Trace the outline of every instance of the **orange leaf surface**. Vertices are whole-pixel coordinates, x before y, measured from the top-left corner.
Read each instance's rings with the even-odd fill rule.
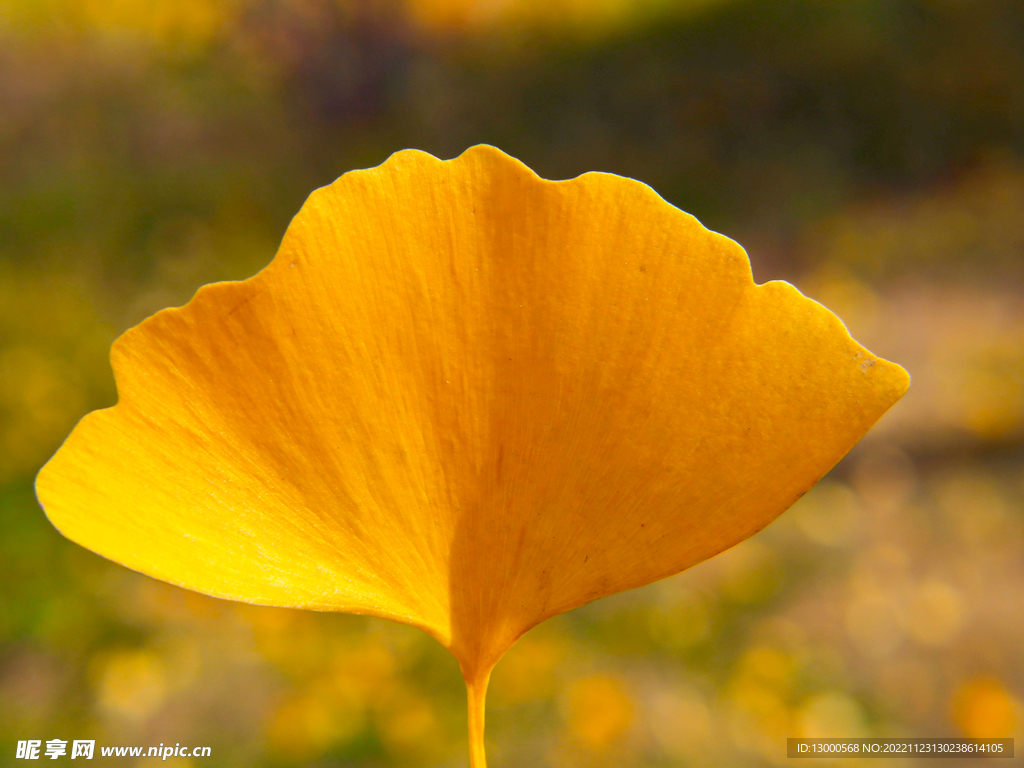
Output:
[[[729,548],[767,525],[824,475],[907,389],[907,372],[860,347],[832,313],[782,281],[756,286],[744,251],[636,181],[598,172],[551,183],[493,147],[479,146],[446,163],[418,151],[400,151],[378,168],[349,173],[312,195],[290,226],[274,262],[250,280],[204,286],[185,307],[161,311],[118,339],[111,353],[120,402],[85,417],[37,478],[37,495],[52,523],[69,538],[136,571],[211,595],[254,603],[376,615],[422,627],[459,660],[469,688],[472,761],[482,767],[483,698],[491,668],[519,636],[543,620],[595,599],[672,575]]]

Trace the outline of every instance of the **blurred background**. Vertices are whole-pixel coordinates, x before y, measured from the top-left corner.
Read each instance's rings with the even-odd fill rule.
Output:
[[[201,283],[248,277],[271,260],[289,219],[312,189],[409,146],[449,159],[479,141],[495,144],[551,179],[598,169],[636,178],[748,248],[757,280],[786,279],[840,314],[859,341],[913,373],[912,391],[816,489],[754,539],[675,578],[583,607],[531,631],[497,667],[488,701],[489,756],[492,766],[770,766],[784,763],[786,736],[1024,736],[1024,4],[1012,0],[0,0],[0,756],[9,765],[17,739],[94,738],[101,745],[210,745],[212,758],[165,761],[167,766],[466,766],[464,691],[455,662],[425,634],[380,620],[243,606],[188,593],[128,571],[67,542],[49,525],[33,497],[33,476],[83,414],[116,401],[107,350],[116,335],[162,307],[184,304]]]

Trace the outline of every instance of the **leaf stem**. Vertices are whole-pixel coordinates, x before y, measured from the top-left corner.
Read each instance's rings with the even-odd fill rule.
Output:
[[[485,699],[491,671],[489,668],[486,672],[466,677],[469,739],[470,768],[486,768],[486,760],[484,742]]]

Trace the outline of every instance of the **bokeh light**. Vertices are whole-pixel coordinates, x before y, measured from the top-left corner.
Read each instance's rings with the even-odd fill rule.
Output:
[[[476,142],[494,143],[551,179],[599,169],[636,178],[748,248],[757,280],[782,278],[838,313],[857,340],[911,371],[912,390],[860,445],[786,514],[750,541],[677,577],[561,615],[526,634],[494,671],[488,710],[488,756],[494,766],[771,766],[785,762],[785,738],[799,736],[1024,736],[1024,252],[1024,5],[1006,0],[825,3],[806,0],[0,0],[0,690],[0,755],[22,739],[95,739],[102,745],[202,744],[214,754],[177,763],[192,766],[465,766],[465,701],[457,665],[433,640],[408,627],[363,618],[229,604],[150,580],[67,543],[47,522],[33,497],[32,477],[83,414],[115,402],[108,347],[117,334],[163,307],[183,304],[205,282],[248,277],[267,263],[305,195],[349,169],[377,165],[396,149],[415,147],[449,158]]]

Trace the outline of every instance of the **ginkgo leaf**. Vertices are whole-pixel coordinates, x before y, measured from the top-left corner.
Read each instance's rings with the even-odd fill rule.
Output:
[[[767,525],[824,475],[904,392],[910,381],[904,369],[874,356],[853,340],[837,317],[784,282],[755,285],[745,252],[636,181],[598,172],[561,182],[546,181],[493,147],[479,146],[446,163],[418,151],[398,152],[379,168],[348,173],[311,196],[290,226],[274,262],[248,281],[207,285],[184,307],[161,311],[117,339],[111,354],[120,402],[85,417],[37,477],[37,495],[51,521],[65,536],[132,569],[210,595],[262,604],[370,614],[419,626],[448,648],[461,664],[470,694],[471,760],[482,767],[483,698],[491,668],[518,637],[542,620],[606,595],[669,576],[727,549]]]

